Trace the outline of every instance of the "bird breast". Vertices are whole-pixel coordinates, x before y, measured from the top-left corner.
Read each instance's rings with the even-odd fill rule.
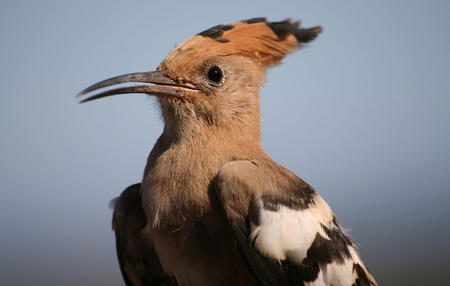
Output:
[[[210,212],[213,207],[215,195],[212,184],[220,169],[224,164],[230,161],[248,159],[255,157],[267,156],[262,150],[259,140],[243,137],[239,139],[229,140],[236,134],[228,134],[226,130],[209,130],[203,130],[204,134],[200,134],[182,142],[175,141],[167,135],[163,133],[150,154],[144,175],[142,187],[142,196],[143,208],[146,213],[149,224],[153,227],[180,227],[187,221],[200,217]]]

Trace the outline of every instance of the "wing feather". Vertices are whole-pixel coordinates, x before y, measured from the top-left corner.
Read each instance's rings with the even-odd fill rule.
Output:
[[[261,285],[332,285],[336,286],[367,285],[377,285],[358,255],[354,244],[338,225],[335,217],[328,205],[311,187],[291,172],[268,159],[259,159],[250,161],[234,161],[223,166],[218,176],[217,183],[218,196],[224,213],[233,230],[239,248],[252,273]]]
[[[140,184],[136,184],[130,186],[122,192],[122,194],[111,202],[111,206],[114,210],[112,227],[115,232],[116,238],[116,249],[120,267],[123,278],[127,286],[156,285],[177,285],[174,279],[166,274],[162,268],[158,257],[152,245],[142,239],[140,234],[145,224],[145,217],[141,205]]]

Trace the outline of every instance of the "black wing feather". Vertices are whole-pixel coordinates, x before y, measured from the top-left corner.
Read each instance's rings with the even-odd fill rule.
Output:
[[[231,221],[231,227],[236,240],[238,248],[246,263],[250,271],[254,276],[261,286],[288,286],[290,285],[286,279],[285,274],[278,263],[272,260],[266,258],[261,255],[257,251],[252,245],[252,243],[249,239],[248,224],[244,217],[242,219]]]
[[[119,263],[123,278],[127,286],[148,285],[177,285],[174,279],[166,274],[162,268],[158,257],[152,245],[142,239],[140,234],[146,223],[143,211],[141,205],[140,184],[134,184],[125,189],[120,196],[112,201],[112,207],[114,208],[113,221],[113,229],[116,235],[116,247]]]

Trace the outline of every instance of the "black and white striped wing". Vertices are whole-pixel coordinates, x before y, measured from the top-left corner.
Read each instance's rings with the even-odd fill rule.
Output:
[[[360,258],[353,243],[337,224],[335,217],[328,205],[311,187],[286,169],[267,159],[247,161],[236,161],[228,163],[222,168],[217,180],[218,197],[225,215],[233,231],[239,248],[251,272],[261,285],[331,285],[336,286],[377,285]]]

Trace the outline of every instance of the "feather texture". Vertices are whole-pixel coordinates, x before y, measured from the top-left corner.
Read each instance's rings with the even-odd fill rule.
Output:
[[[249,161],[238,161],[227,163],[219,173],[218,184],[219,194],[223,206],[222,208],[237,236],[241,251],[262,284],[269,280],[273,271],[260,266],[262,264],[277,265],[277,278],[273,277],[273,281],[279,281],[280,272],[289,285],[317,285],[326,286],[377,285],[375,281],[359,257],[354,244],[338,225],[331,210],[324,200],[305,183],[287,170],[279,166],[269,159],[256,159]],[[244,230],[237,231],[236,224],[240,224]]]
[[[185,41],[170,52],[163,65],[171,67],[175,71],[181,68],[186,69],[185,62],[190,61],[192,66],[195,66],[196,59],[203,59],[206,54],[209,57],[220,57],[232,55],[242,55],[253,59],[264,67],[266,67],[276,64],[289,53],[293,51],[302,44],[311,41],[322,31],[322,27],[315,27],[307,29],[300,28],[300,22],[296,22],[292,23],[289,19],[279,22],[267,22],[264,17],[240,21],[230,25],[218,25],[202,32]]]

